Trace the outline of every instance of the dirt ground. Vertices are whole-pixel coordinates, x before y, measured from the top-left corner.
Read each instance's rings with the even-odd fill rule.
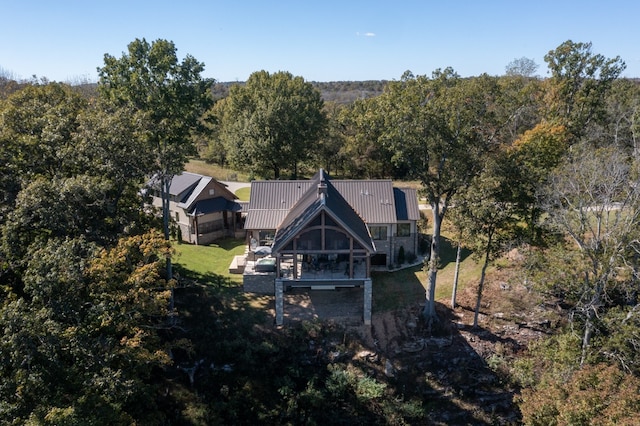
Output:
[[[478,339],[474,334],[490,333],[508,339],[515,350],[524,347],[531,341],[548,332],[553,316],[550,308],[539,305],[527,289],[521,285],[507,284],[508,278],[496,273],[487,284],[484,291],[479,319],[479,329],[470,334],[466,332],[472,328],[476,295],[475,288],[468,288],[458,295],[456,310],[451,310],[447,305],[449,301],[441,301],[437,304],[440,317],[457,330],[481,356],[492,351],[482,339]],[[376,345],[383,350],[393,351],[406,340],[415,339],[419,329],[421,312],[425,304],[418,300],[414,305],[402,307],[393,311],[377,312],[373,306],[372,323],[371,327],[363,325],[363,288],[342,288],[334,290],[312,290],[304,288],[298,288],[285,292],[284,310],[285,326],[298,322],[316,320],[332,321],[349,328]]]
[[[467,420],[454,416],[469,416],[469,412],[481,412],[480,418],[496,418],[495,424],[513,424],[517,419],[513,390],[505,386],[489,365],[490,360],[511,358],[524,351],[531,341],[537,340],[550,332],[560,317],[554,307],[541,304],[524,285],[518,283],[510,271],[497,271],[487,281],[483,295],[478,328],[472,328],[477,290],[471,286],[459,294],[456,309],[450,309],[448,299],[437,304],[441,329],[436,333],[429,330],[422,318],[423,301],[391,311],[377,312],[373,306],[372,323],[369,327],[363,324],[363,289],[318,290],[296,289],[285,293],[285,326],[301,321],[315,319],[334,322],[346,328],[348,332],[359,337],[363,351],[375,355],[382,374],[405,375],[408,382],[433,378],[434,398],[455,399],[457,406],[467,409],[443,412],[441,418],[430,418],[437,424],[457,424]],[[465,375],[461,371],[472,372]]]

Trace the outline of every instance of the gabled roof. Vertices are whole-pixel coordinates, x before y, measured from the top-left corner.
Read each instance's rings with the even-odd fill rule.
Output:
[[[194,201],[212,180],[212,177],[197,175],[201,177],[200,178],[197,183],[196,187],[190,192],[188,198],[180,201],[182,201],[179,205],[180,208],[190,209]],[[172,184],[173,187],[173,181]]]
[[[184,173],[178,175],[174,175],[172,179],[169,191],[170,195],[176,197],[182,195],[181,202],[190,192],[201,180],[203,176],[187,172],[182,172]]]
[[[226,210],[231,211],[240,211],[241,206],[232,201],[238,197],[228,190],[226,184],[218,181],[211,177],[185,171],[180,174],[173,176],[169,190],[169,194],[178,200],[178,207],[187,210],[190,215],[196,209],[203,211],[207,210],[210,212]],[[219,210],[210,210],[214,208],[222,207],[222,201],[202,203],[216,198],[220,198],[229,201],[226,208]],[[146,184],[153,189],[159,190],[159,181],[155,176]],[[205,192],[207,188],[212,189],[216,188],[215,197]],[[223,194],[221,197],[219,189],[222,189]],[[200,203],[200,207],[195,206]]]
[[[206,214],[223,211],[241,211],[241,205],[235,202],[220,196],[218,197],[196,201],[191,208],[187,211],[189,215],[194,216],[204,215]]]
[[[366,224],[391,224],[407,220],[419,220],[419,211],[416,191],[412,189],[402,189],[394,188],[391,180],[330,180],[331,185]],[[311,180],[262,181],[253,181],[251,185],[251,193],[245,229],[254,230],[266,230],[283,228],[285,220],[290,214],[294,215],[302,212],[297,208],[295,213],[291,212],[312,187],[317,188],[317,174]],[[321,172],[328,178],[326,172]]]
[[[306,192],[301,196],[293,207],[287,213],[277,229],[272,250],[276,252],[283,247],[294,237],[323,210],[328,214],[348,232],[364,247],[374,253],[375,247],[365,223],[339,192],[332,184],[327,174],[321,169],[309,182]]]
[[[397,220],[418,220],[420,219],[417,195],[417,190],[410,188],[393,188],[394,193],[395,207]]]
[[[310,180],[262,181],[253,181],[251,185],[251,195],[248,210],[251,213],[247,216],[246,229],[277,229],[289,212],[298,201],[314,183],[312,182],[315,177]],[[394,188],[391,180],[330,180],[340,194],[367,224],[384,224],[397,222],[396,209],[394,198]],[[415,208],[417,213],[417,202]]]

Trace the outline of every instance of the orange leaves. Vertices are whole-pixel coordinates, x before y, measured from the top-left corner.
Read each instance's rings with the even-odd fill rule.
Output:
[[[615,366],[597,365],[587,365],[573,374],[566,382],[556,379],[542,383],[533,389],[525,389],[522,394],[520,407],[522,411],[524,423],[528,425],[548,424],[567,425],[578,424],[625,425],[638,424],[640,420],[640,402],[637,397],[640,387],[640,380],[631,374],[625,373]]]
[[[566,128],[562,125],[558,125],[550,122],[542,122],[532,129],[525,132],[519,139],[515,141],[509,152],[516,157],[526,168],[549,170],[557,165],[568,147],[569,135]]]

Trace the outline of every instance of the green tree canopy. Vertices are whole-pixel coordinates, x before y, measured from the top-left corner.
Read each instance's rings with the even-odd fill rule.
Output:
[[[607,58],[600,54],[595,54],[591,52],[592,43],[578,43],[568,40],[547,54],[544,58],[548,65],[551,76],[547,83],[546,98],[543,107],[546,112],[547,119],[551,121],[559,120],[559,124],[565,125],[577,141],[584,133],[588,125],[602,120],[605,108],[605,97],[613,82],[622,72],[627,67],[620,57]]]
[[[308,159],[314,148],[314,143],[320,139],[325,129],[326,119],[319,91],[301,77],[295,77],[287,72],[279,72],[272,74],[265,71],[252,73],[245,85],[235,85],[231,87],[229,95],[224,101],[219,112],[220,134],[228,153],[227,158],[231,165],[238,168],[248,167],[255,173],[263,175],[270,174],[277,179],[283,170],[288,170],[296,177],[300,163]]]
[[[33,247],[26,259],[24,294],[14,294],[0,305],[0,328],[4,331],[0,343],[0,422],[4,424],[8,418],[15,424],[158,424],[163,422],[155,404],[156,390],[152,383],[152,371],[165,366],[171,362],[158,333],[166,313],[170,284],[163,277],[164,260],[169,247],[158,232],[141,236],[123,238],[111,249],[101,251],[81,238],[52,238],[38,247]]]
[[[494,78],[483,76],[472,79],[461,79],[451,68],[434,72],[432,78],[421,76],[416,77],[407,72],[400,81],[390,83],[380,101],[382,105],[380,112],[384,118],[384,132],[381,138],[393,153],[391,161],[406,168],[412,177],[420,181],[433,213],[433,228],[429,269],[429,283],[425,316],[435,318],[435,291],[440,249],[440,231],[443,218],[456,193],[467,186],[475,176],[481,172],[483,163],[482,158],[490,153],[493,148],[494,137],[499,129],[493,102],[498,87]]]
[[[348,176],[355,178],[388,178],[392,176],[395,164],[389,160],[393,157],[393,152],[389,146],[384,144],[382,137],[384,130],[384,116],[381,112],[380,98],[358,99],[352,104],[342,109],[339,118],[346,144],[341,147],[345,160],[345,171]]]
[[[169,239],[168,189],[173,176],[182,172],[188,156],[196,153],[191,135],[200,127],[199,119],[212,102],[209,90],[212,81],[205,79],[201,76],[205,66],[189,54],[180,62],[177,56],[177,49],[173,43],[162,39],[149,43],[144,39],[137,39],[128,45],[128,52],[117,58],[105,53],[103,67],[99,69],[99,94],[107,101],[118,107],[128,108],[134,114],[137,127],[136,139],[146,150],[152,161],[151,172],[155,174],[162,188],[165,235]]]
[[[51,83],[44,85],[28,85],[12,94],[0,104],[0,174],[0,224],[4,222],[21,188],[29,183],[30,179],[40,177],[50,179],[56,176],[72,176],[82,165],[75,155],[75,149],[72,138],[79,125],[78,116],[87,106],[87,102],[64,84]]]

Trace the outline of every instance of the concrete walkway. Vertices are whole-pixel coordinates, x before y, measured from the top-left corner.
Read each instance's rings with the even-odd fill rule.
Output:
[[[226,185],[228,190],[235,194],[237,190],[242,189],[240,188],[250,187],[251,183],[242,182],[228,181],[218,181],[223,184]]]

